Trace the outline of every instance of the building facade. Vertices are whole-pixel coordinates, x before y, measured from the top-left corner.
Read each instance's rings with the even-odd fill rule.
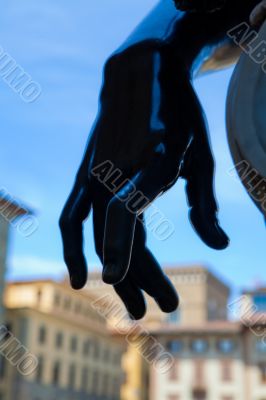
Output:
[[[165,268],[166,272],[175,286],[181,298],[181,303],[178,311],[169,315],[161,313],[156,304],[147,295],[148,311],[147,316],[140,322],[141,326],[148,330],[151,337],[173,357],[173,367],[167,372],[163,374],[156,362],[147,362],[144,354],[148,349],[141,346],[141,338],[133,344],[129,343],[124,359],[124,369],[126,377],[121,393],[121,400],[266,400],[266,290],[262,288],[251,292],[245,292],[232,304],[228,303],[230,293],[229,286],[206,268],[198,266],[183,268]],[[90,293],[95,293],[99,296],[112,290],[101,282],[100,274],[94,274],[88,284]],[[234,311],[234,320],[229,319],[228,315]],[[144,390],[148,385],[149,391]]]
[[[165,373],[161,373],[151,364],[150,371],[150,399],[159,400],[266,400],[266,343],[259,337],[255,335],[253,330],[239,322],[229,322],[210,322],[196,329],[191,327],[182,328],[175,327],[163,328],[152,333],[158,341],[166,347],[173,356],[174,360],[173,367]],[[255,327],[266,332],[266,322],[262,325]]]
[[[199,325],[209,321],[213,321],[226,320],[228,311],[227,306],[230,293],[230,287],[211,272],[208,268],[201,266],[189,266],[187,267],[166,267],[164,270],[171,280],[177,290],[180,297],[180,306],[178,310],[171,314],[166,314],[161,312],[154,300],[150,297],[145,295],[147,303],[147,313],[142,322],[151,328],[164,324],[173,323],[180,325]],[[87,285],[87,289],[92,296],[100,298],[108,293],[116,300],[120,303],[119,299],[112,287],[102,282],[101,273],[95,272],[90,274]]]
[[[121,385],[123,378],[121,359],[124,352],[124,342],[111,337],[106,325],[106,320],[91,307],[92,299],[87,293],[73,291],[67,284],[50,281],[26,282],[10,283],[7,288],[5,296],[5,303],[7,310],[7,325],[19,344],[25,347],[37,360],[37,367],[33,370],[29,369],[28,373],[21,373],[21,366],[17,364],[12,366],[10,362],[12,355],[12,344],[10,344],[10,352],[8,360],[4,359],[6,365],[1,374],[1,383],[2,395],[5,400],[45,400],[54,400],[58,398],[62,400],[118,400],[120,396]],[[15,356],[13,347],[13,360]]]
[[[205,267],[186,267],[165,269],[181,296],[180,312],[167,315],[162,313],[148,296],[148,313],[144,319],[135,323],[130,320],[123,306],[111,287],[102,283],[100,274],[91,275],[86,289],[76,292],[71,289],[68,282],[40,281],[9,283],[5,291],[6,325],[12,336],[4,340],[0,325],[0,400],[54,400],[58,397],[64,400],[266,400],[266,306],[266,290],[262,288],[252,292],[246,292],[234,302],[228,305],[229,287]],[[171,358],[171,365],[167,370],[159,368],[156,359],[157,346]],[[22,350],[26,351],[28,364],[19,362]],[[235,321],[227,319],[228,310],[235,317]]]
[[[169,344],[176,334],[174,329],[181,330],[185,338],[190,328],[195,333],[207,325],[208,329],[215,324],[228,327],[229,331],[236,331],[227,321],[228,308],[227,308],[230,291],[230,287],[204,266],[191,266],[187,267],[166,267],[165,271],[178,291],[180,298],[180,308],[172,314],[166,314],[161,312],[154,300],[146,296],[148,314],[139,323],[146,331],[150,332],[151,338],[156,338],[157,342],[170,352]],[[153,371],[153,363],[148,363],[143,354],[153,350],[135,343],[128,343],[127,351],[123,357],[124,362],[123,366],[126,378],[121,390],[121,400],[171,400],[167,395],[174,396],[172,400],[179,400],[177,388],[172,385],[171,391],[160,380],[160,372]],[[112,288],[102,282],[100,273],[92,273],[89,278],[87,288],[91,295],[106,298],[106,293],[110,294],[111,302],[120,302]],[[183,398],[187,400],[192,399],[188,394],[190,386],[185,386],[181,379],[179,383],[183,388]],[[186,368],[188,375],[190,370],[189,360],[186,360],[187,364]],[[172,331],[172,337],[167,338],[166,332]],[[110,318],[116,316],[116,307],[113,316],[109,313]],[[112,318],[114,327],[116,318]],[[185,359],[189,352],[183,354]],[[125,312],[124,317],[128,318]]]
[[[0,191],[0,293],[3,294],[5,285],[6,264],[6,260],[8,247],[8,240],[10,224],[14,224],[17,219],[24,216],[24,215],[29,214],[29,210],[10,199],[9,196],[3,196]],[[5,318],[5,311],[4,309],[2,296],[1,294],[0,303],[0,324],[4,322]]]

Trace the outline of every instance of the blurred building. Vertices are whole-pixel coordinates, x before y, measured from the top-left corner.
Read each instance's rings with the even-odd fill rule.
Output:
[[[266,313],[266,289],[264,286],[253,291],[246,292],[246,291],[243,292],[245,296],[249,296],[252,301],[252,302],[256,307],[256,312],[261,313]]]
[[[124,341],[118,340],[112,337],[107,329],[106,320],[91,307],[92,298],[86,291],[74,292],[68,284],[49,281],[35,281],[33,282],[24,282],[10,283],[7,287],[5,295],[5,303],[7,310],[7,325],[14,336],[18,345],[23,345],[32,356],[36,356],[38,364],[34,370],[26,365],[15,362],[19,349],[11,345],[4,352],[4,356],[9,352],[8,357],[3,358],[5,366],[1,371],[2,400],[53,400],[57,399],[64,400],[118,400],[120,396],[120,388],[123,377],[121,366],[121,358],[124,351]],[[0,331],[0,349],[2,349]],[[9,361],[13,360],[13,367]]]
[[[123,358],[123,366],[126,377],[121,393],[121,400],[266,400],[266,312],[266,290],[262,289],[245,293],[232,304],[228,303],[230,293],[229,286],[207,269],[201,266],[181,268],[165,268],[166,272],[176,287],[181,299],[181,305],[178,311],[169,315],[161,313],[157,306],[151,298],[147,296],[148,308],[147,316],[139,323],[149,331],[151,337],[173,356],[173,367],[163,374],[155,362],[148,362],[144,354],[147,350],[142,343],[141,335],[134,343],[130,343]],[[100,273],[92,273],[87,286],[90,293],[99,297],[104,296],[108,293],[112,294],[111,298],[116,296],[110,287],[102,283]],[[228,313],[234,310],[236,321],[228,320]]]
[[[261,314],[263,316],[266,312],[266,288],[262,287],[260,287],[255,290],[251,291],[243,291],[243,295],[235,303],[235,310],[239,309],[239,312],[242,319],[246,319],[252,316],[252,315],[256,315],[257,316]]]
[[[26,216],[31,216],[30,210],[20,204],[16,201],[9,195],[5,189],[1,189],[0,194],[0,295],[0,327],[2,327],[5,322],[6,318],[6,311],[4,305],[4,301],[3,297],[5,286],[6,263],[9,241],[10,226],[16,229],[21,232],[20,230],[23,224],[20,218]],[[5,361],[3,357],[0,357],[0,378],[4,372],[5,366]],[[5,397],[3,393],[3,378],[0,381],[0,400],[5,400]]]
[[[120,399],[123,400],[136,400],[134,399],[143,400],[151,400],[150,393],[150,368],[148,364],[143,357],[142,351],[135,350],[138,342],[141,347],[141,337],[135,342],[134,346],[128,343],[127,349],[123,357],[122,361],[123,361],[122,365],[124,373],[125,379],[123,384],[121,388],[121,392]]]
[[[228,311],[227,306],[230,293],[230,289],[228,285],[223,282],[222,279],[218,278],[208,269],[202,266],[189,266],[185,267],[167,267],[164,269],[178,291],[180,298],[180,308],[175,312],[168,315],[160,311],[155,301],[145,294],[148,312],[143,321],[147,326],[151,327],[160,326],[166,323],[172,323],[180,325],[197,325],[202,324],[208,321],[213,321],[226,320]],[[98,297],[103,296],[109,293],[118,299],[111,286],[103,283],[99,272],[95,272],[90,274],[87,287],[91,295]]]
[[[6,261],[7,252],[8,246],[8,237],[10,224],[14,224],[17,219],[22,216],[29,213],[29,212],[26,208],[22,207],[17,203],[7,196],[2,197],[0,192],[0,293],[3,294],[4,290],[5,283]],[[0,299],[0,326],[4,321],[4,310],[2,296]]]
[[[0,366],[0,400],[54,400],[58,397],[64,400],[266,400],[266,314],[264,309],[266,293],[265,289],[246,292],[232,303],[228,304],[230,292],[229,286],[204,266],[165,268],[166,272],[176,287],[181,297],[181,305],[179,311],[168,315],[161,312],[152,299],[147,295],[148,313],[144,319],[135,323],[131,321],[112,287],[101,282],[101,273],[90,274],[88,284],[84,290],[76,292],[71,289],[68,282],[39,281],[10,283],[5,290],[6,324],[12,335],[4,340],[0,325],[0,352],[2,356]],[[162,371],[156,361],[157,344],[172,360],[171,368]],[[24,364],[19,361],[24,350],[28,355]],[[235,317],[235,321],[228,319],[228,311]],[[34,357],[37,362],[34,369],[34,361]]]
[[[154,365],[150,365],[150,399],[157,400],[208,400],[266,400],[266,343],[261,336],[256,335],[255,330],[264,332],[266,339],[266,318],[263,323],[246,326],[241,322],[210,322],[197,327],[175,327],[171,326],[152,331],[153,336],[170,351],[174,358],[174,363],[171,369],[166,373],[161,373]]]

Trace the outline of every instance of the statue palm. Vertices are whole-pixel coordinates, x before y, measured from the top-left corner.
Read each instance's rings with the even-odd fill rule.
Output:
[[[172,312],[178,307],[178,296],[172,284],[162,270],[146,245],[145,223],[139,217],[149,203],[172,187],[179,177],[185,178],[190,219],[197,233],[206,244],[215,249],[225,249],[229,242],[217,219],[217,205],[213,189],[214,163],[209,141],[205,117],[192,85],[192,76],[205,59],[221,41],[227,41],[226,31],[240,20],[247,19],[255,1],[242,8],[241,12],[237,11],[238,3],[211,14],[202,14],[176,11],[171,0],[163,1],[159,5],[121,48],[110,57],[105,66],[103,87],[101,92],[99,114],[91,133],[82,163],[78,171],[74,186],[61,215],[60,224],[64,248],[64,258],[69,270],[72,288],[79,289],[87,283],[87,266],[83,251],[83,223],[93,208],[94,232],[96,251],[103,265],[103,280],[114,287],[132,317],[136,319],[143,317],[146,309],[143,290],[153,297],[164,312]],[[126,182],[113,192],[108,189],[103,176],[105,163],[113,165]],[[125,200],[130,199],[134,186],[134,192],[140,193],[143,201],[135,202],[131,208]]]

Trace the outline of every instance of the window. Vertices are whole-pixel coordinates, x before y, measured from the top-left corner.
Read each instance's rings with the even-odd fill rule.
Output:
[[[228,382],[232,381],[233,377],[232,376],[232,361],[230,360],[225,360],[221,362],[221,377],[222,381],[227,382]]]
[[[207,351],[209,346],[208,343],[208,341],[204,339],[196,339],[192,341],[191,347],[194,353],[201,354]]]
[[[79,300],[75,305],[75,313],[77,313],[77,314],[81,312],[81,303]]]
[[[103,360],[107,362],[109,361],[110,357],[110,350],[109,348],[105,348],[103,355]]]
[[[52,384],[54,385],[58,385],[60,381],[60,374],[61,366],[59,361],[56,361],[53,366],[52,373]]]
[[[92,311],[90,307],[86,308],[88,309],[84,309],[85,316],[91,319],[93,318],[94,314],[92,314]]]
[[[68,384],[70,389],[74,389],[75,385],[76,377],[76,366],[73,364],[71,364],[69,368]]]
[[[211,320],[217,320],[217,313],[218,315],[217,308],[218,308],[217,301],[216,299],[210,299],[208,302],[208,319]]]
[[[206,398],[206,391],[203,389],[195,389],[193,392],[193,400],[205,400]]]
[[[82,369],[81,382],[81,389],[86,392],[87,390],[88,385],[89,371],[87,367],[85,367]]]
[[[5,377],[6,371],[6,358],[2,355],[0,355],[0,379],[3,379]]]
[[[176,359],[172,366],[169,372],[169,375],[168,376],[170,381],[176,381],[178,378],[178,362]]]
[[[266,342],[262,339],[258,339],[256,342],[256,350],[260,353],[266,353]]]
[[[178,340],[174,340],[167,343],[167,348],[171,353],[175,354],[181,352],[183,348],[183,342],[184,341],[176,339]]]
[[[96,340],[94,344],[94,358],[97,359],[99,358],[100,354],[100,349],[99,344]]]
[[[13,337],[12,334],[11,330],[11,326],[10,324],[6,324],[6,326],[2,325],[0,328],[0,333],[1,341],[3,349],[3,353],[6,348],[6,346],[3,346],[4,344],[9,342],[9,340]],[[8,344],[7,345],[8,347]]]
[[[36,296],[37,298],[37,304],[39,305],[41,301],[42,297],[42,291],[40,288],[37,292]]]
[[[204,373],[205,365],[203,360],[196,360],[194,366],[194,371],[195,375],[194,380],[196,385],[198,386],[202,386],[204,383]]]
[[[46,342],[47,336],[47,332],[45,327],[43,326],[41,326],[39,330],[39,342],[40,344],[44,344]]]
[[[57,292],[55,292],[54,297],[54,304],[55,306],[59,306],[60,304],[60,294]]]
[[[56,336],[55,341],[56,348],[62,348],[63,344],[63,333],[61,332],[57,332]]]
[[[112,388],[113,395],[115,399],[119,398],[120,392],[120,390],[121,382],[119,378],[113,378],[113,384],[112,382],[113,390]]]
[[[166,321],[171,324],[178,324],[180,321],[180,311],[179,309],[167,315]]]
[[[261,379],[261,383],[266,384],[266,363],[262,363],[258,365],[260,366],[259,367]]]
[[[226,338],[219,340],[217,343],[217,347],[220,352],[224,354],[228,354],[233,352],[236,346],[235,341],[231,339],[227,338]]]
[[[253,295],[253,300],[255,307],[256,305],[257,311],[258,312],[266,312],[266,293],[258,293]]]
[[[38,363],[36,371],[36,381],[39,383],[41,383],[43,378],[44,363],[44,359],[43,356],[39,356],[38,359]]]
[[[85,356],[89,355],[90,350],[90,346],[91,344],[89,340],[86,340],[83,345],[83,355]]]
[[[114,358],[113,356],[114,364],[119,365],[120,365],[122,356],[122,353],[119,351],[118,351],[114,353]]]
[[[70,297],[66,297],[64,301],[64,306],[65,310],[69,310],[71,307],[71,299]]]
[[[71,339],[70,344],[70,349],[72,352],[76,352],[77,350],[77,343],[78,345],[77,339],[74,335]]]
[[[104,374],[103,377],[102,381],[102,385],[101,385],[103,389],[104,394],[107,398],[108,397],[109,391],[109,376],[108,374]]]
[[[6,321],[5,323],[1,325],[0,329],[1,337],[2,339],[2,334],[9,332],[9,333],[13,331],[14,328],[13,323]]]
[[[92,382],[93,382],[92,392],[95,396],[96,395],[98,394],[99,380],[99,374],[97,370],[96,369],[93,373],[93,378]]]

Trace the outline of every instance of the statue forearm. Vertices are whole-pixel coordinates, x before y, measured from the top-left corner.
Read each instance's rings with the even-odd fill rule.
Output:
[[[209,12],[214,12],[222,8],[225,4],[225,0],[174,0],[176,7],[181,10],[186,11]]]
[[[173,0],[161,0],[121,46],[113,53],[111,57],[120,55],[124,59],[128,50],[133,47],[144,47],[150,50],[158,51],[162,46],[171,46],[173,52],[173,56],[186,65],[195,72],[203,71],[205,73],[212,70],[223,68],[237,61],[239,57],[240,53],[239,49],[231,43],[229,38],[226,33],[230,29],[241,22],[248,21],[250,13],[258,1],[254,0],[247,1],[240,10],[237,0],[232,4],[227,3],[224,7],[215,13],[184,12],[176,8]],[[198,3],[198,8],[202,7],[208,9],[217,9],[219,3],[221,7],[221,0],[213,1],[205,1],[194,0],[184,2],[191,5]]]
[[[266,1],[264,0],[255,7],[250,16],[250,20],[251,24],[255,26],[259,26],[265,21],[266,17]]]

